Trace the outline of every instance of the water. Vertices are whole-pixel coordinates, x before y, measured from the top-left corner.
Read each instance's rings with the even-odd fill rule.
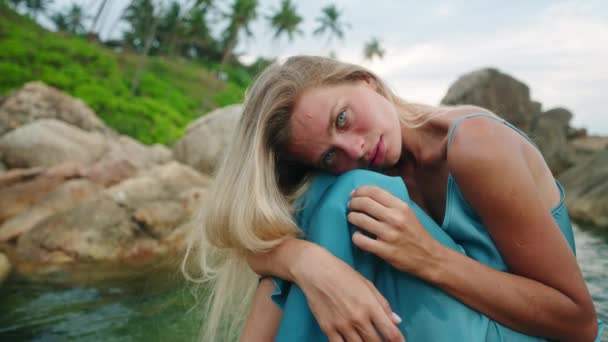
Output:
[[[191,293],[182,286],[175,286],[175,275],[165,276],[154,276],[116,284],[106,284],[93,287],[62,287],[40,284],[23,283],[13,280],[0,287],[0,341],[111,341],[195,341],[201,322],[200,313],[195,310],[195,299]],[[588,229],[581,230],[575,227],[575,232],[579,262],[600,316],[604,322],[608,322],[608,232],[602,233]],[[602,341],[608,342],[608,334],[604,334]]]

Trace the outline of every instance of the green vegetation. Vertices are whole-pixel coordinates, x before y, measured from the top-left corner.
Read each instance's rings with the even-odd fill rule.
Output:
[[[279,6],[267,12],[261,7],[259,0],[233,0],[226,2],[211,0],[178,1],[130,0],[119,19],[127,26],[120,37],[101,41],[99,33],[104,25],[104,16],[112,6],[107,0],[100,1],[97,8],[85,8],[74,3],[61,9],[52,9],[53,1],[0,0],[0,95],[20,87],[26,82],[40,80],[84,101],[95,110],[99,117],[118,132],[129,135],[145,143],[158,143],[171,144],[182,135],[187,124],[211,109],[242,101],[243,95],[255,75],[271,62],[260,57],[252,66],[244,66],[238,60],[235,49],[242,38],[252,37],[251,24],[258,18],[264,18],[274,32],[274,40],[286,36],[290,42],[297,36],[305,34],[300,28],[304,19],[299,15],[294,0],[282,0]],[[327,5],[316,19],[318,27],[311,33],[316,36],[326,36],[329,44],[333,38],[343,39],[345,30],[351,26],[343,21],[343,13],[334,5]],[[365,46],[366,58],[382,57],[384,52],[376,39]],[[45,17],[52,22],[58,32],[51,32],[39,26],[36,20]],[[217,37],[212,35],[212,26],[223,26]]]
[[[130,96],[130,86],[135,67],[141,56],[126,52],[118,53],[80,37],[50,32],[42,28],[35,21],[15,13],[0,1],[0,82],[0,95],[13,90],[32,80],[40,80],[85,101],[111,127],[121,133],[129,135],[145,143],[161,143],[170,144],[182,135],[187,124],[205,112],[216,107],[242,101],[242,95],[252,76],[248,69],[240,66],[227,66],[225,72],[230,76],[231,82],[218,81],[211,72],[217,68],[217,64],[205,64],[179,59],[170,59],[163,57],[149,57],[136,96]]]

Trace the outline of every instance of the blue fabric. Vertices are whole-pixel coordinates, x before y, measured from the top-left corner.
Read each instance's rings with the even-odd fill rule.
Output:
[[[447,247],[464,254],[495,269],[508,271],[504,261],[473,208],[467,203],[453,178],[448,178],[446,210],[443,223],[441,227],[410,198],[402,179],[364,170],[354,170],[339,176],[321,174],[316,176],[309,191],[299,201],[300,209],[297,214],[297,221],[307,240],[319,244],[350,265],[373,283],[404,321],[398,327],[408,341],[545,341],[509,329],[465,305],[441,290],[419,279],[398,271],[376,256],[361,250],[351,243],[351,236],[357,229],[346,221],[347,205],[352,190],[365,185],[373,185],[385,189],[408,204],[414,211],[420,222],[435,239]],[[303,291],[297,285],[273,277],[276,286],[272,298],[283,309],[283,315],[275,341],[328,341],[309,309]],[[574,241],[569,218],[565,208],[563,188],[558,184],[562,200],[551,212],[574,252]],[[459,120],[452,127],[450,137]],[[597,340],[601,335],[602,325]]]

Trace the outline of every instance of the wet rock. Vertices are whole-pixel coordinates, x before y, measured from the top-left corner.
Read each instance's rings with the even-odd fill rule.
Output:
[[[32,229],[35,226],[44,220],[56,214],[77,206],[95,196],[103,190],[103,186],[94,183],[86,179],[73,179],[65,182],[59,185],[36,203],[16,216],[10,218],[0,225],[0,241],[9,241]]]
[[[59,264],[80,261],[114,261],[119,261],[126,247],[132,246],[135,242],[137,229],[130,220],[127,212],[107,196],[99,196],[94,200],[85,202],[79,206],[53,216],[42,222],[34,228],[24,233],[18,240],[16,251],[18,262],[15,266],[19,268],[19,263]]]
[[[36,168],[25,170],[12,170],[6,173],[4,178],[0,177],[0,181],[4,183],[4,186],[0,187],[0,223],[11,217],[15,216],[31,207],[64,181],[70,178],[78,177],[79,173],[79,165],[76,163],[65,163],[48,169],[43,172],[41,168]]]

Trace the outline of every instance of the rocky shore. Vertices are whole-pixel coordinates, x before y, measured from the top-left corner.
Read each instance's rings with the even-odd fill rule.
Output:
[[[240,105],[229,106],[210,113],[191,123],[183,136],[171,147],[156,145],[144,145],[107,127],[86,104],[40,82],[32,82],[0,99],[0,283],[12,272],[18,276],[36,280],[74,281],[76,274],[89,274],[104,269],[98,277],[121,276],[121,269],[144,269],[164,264],[172,265],[183,249],[186,235],[197,221],[193,219],[200,208],[215,165],[227,145],[242,109]],[[529,88],[523,83],[494,69],[483,69],[462,76],[449,89],[441,104],[473,104],[488,108],[516,125],[534,139],[552,169],[567,190],[568,207],[573,219],[608,228],[608,137],[587,136],[585,130],[570,127],[572,113],[562,107],[543,111],[541,103],[531,100]]]

